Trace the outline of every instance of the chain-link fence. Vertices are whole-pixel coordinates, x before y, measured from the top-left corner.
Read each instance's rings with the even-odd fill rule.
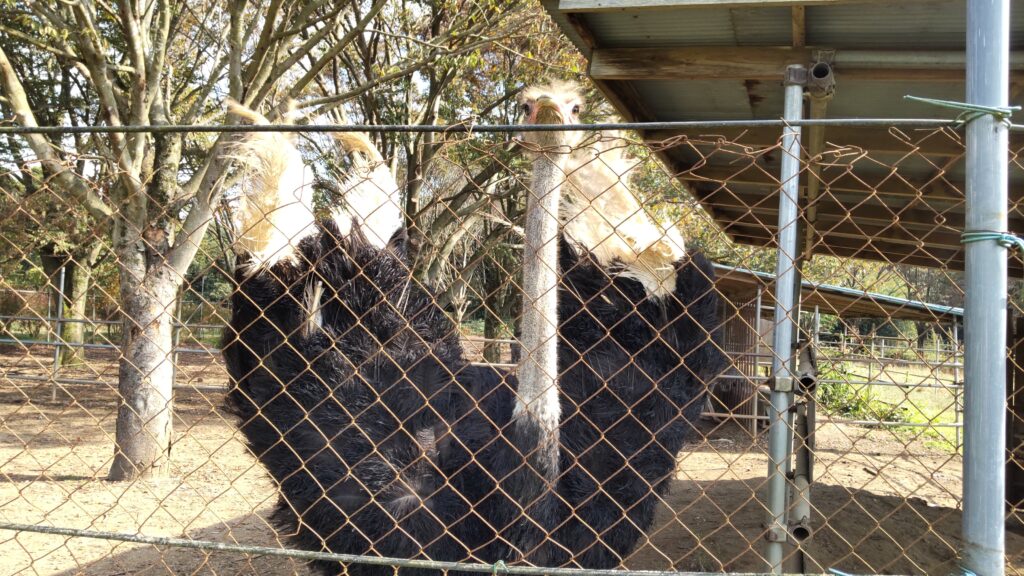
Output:
[[[291,136],[270,131],[240,138],[224,157],[223,197],[202,227],[188,223],[204,193],[169,200],[150,184],[103,223],[37,161],[6,165],[1,203],[8,226],[0,228],[3,259],[0,351],[0,541],[11,573],[307,573],[306,560],[333,574],[348,557],[303,552],[363,555],[346,573],[393,571],[364,562],[396,557],[404,567],[509,572],[528,566],[697,572],[759,572],[768,569],[768,438],[774,363],[790,357],[775,347],[774,326],[792,321],[802,361],[795,364],[797,402],[787,414],[786,568],[800,572],[942,573],[954,569],[961,540],[963,363],[962,312],[963,143],[955,128],[893,128],[870,148],[840,141],[800,153],[800,267],[799,312],[776,319],[776,251],[751,246],[776,237],[783,146],[776,135],[724,125],[667,137],[649,129],[641,139],[610,132],[527,132],[518,145],[503,131],[441,132],[433,144],[433,168],[417,178],[401,173],[376,151],[389,133]],[[1018,329],[1008,337],[1011,365],[1007,568],[1024,572],[1019,490]],[[107,201],[118,175],[97,165],[93,195]],[[152,227],[131,228],[135,200],[143,211],[165,210]],[[183,235],[195,252],[182,261]],[[1021,313],[1014,291],[1010,314]],[[1011,177],[1022,176],[1016,154]]]

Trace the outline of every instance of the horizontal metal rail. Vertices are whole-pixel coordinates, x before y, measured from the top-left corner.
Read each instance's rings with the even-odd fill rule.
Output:
[[[875,386],[886,387],[909,388],[913,389],[920,388],[952,390],[962,392],[964,383],[960,382],[949,384],[931,384],[921,383],[903,384],[887,381],[865,380],[822,379],[817,383],[844,384],[856,387],[862,387]]]
[[[0,315],[0,320],[28,321],[48,323],[81,323],[101,325],[120,325],[125,322],[122,320],[106,320],[62,318],[37,316],[8,316]],[[190,323],[172,322],[172,326],[180,328],[199,329],[222,329],[226,328],[226,324],[198,324]]]
[[[25,322],[37,322],[52,323],[56,322],[65,323],[83,323],[101,325],[107,325],[122,324],[123,320],[104,320],[82,319],[46,317],[40,316],[4,316],[0,315],[0,321],[5,320],[9,320]]]
[[[11,380],[64,384],[96,385],[96,384],[109,386],[113,389],[117,388],[117,381],[113,380],[89,379],[59,377],[55,378],[46,376],[36,376],[24,374],[0,374],[0,378]],[[229,386],[214,386],[183,384],[173,384],[172,389],[178,390],[182,389],[202,392],[225,393],[229,390]]]
[[[822,361],[829,362],[857,362],[862,363],[866,362],[880,364],[886,364],[902,366],[924,366],[938,368],[963,368],[963,362],[933,362],[914,360],[906,360],[894,358],[865,356],[847,356],[833,357],[825,355],[819,355],[818,360],[819,365]]]
[[[58,341],[32,340],[0,338],[0,344],[8,344],[28,346],[30,345],[49,346],[68,347],[73,348],[118,350],[122,349],[120,345],[110,344],[79,343]],[[208,348],[198,348],[176,347],[171,352],[178,353],[219,354],[220,350],[214,347]]]
[[[281,556],[309,560],[337,562],[345,564],[361,564],[460,572],[530,576],[711,576],[719,573],[637,570],[558,568],[511,565],[500,562],[494,564],[468,563],[355,555],[269,547],[179,538],[146,536],[137,534],[0,522],[0,530],[49,534],[62,536],[100,539],[163,546],[230,552],[251,555]],[[730,573],[736,576],[768,576],[764,573]]]
[[[304,124],[238,125],[234,124],[176,125],[73,126],[0,126],[0,135],[39,134],[61,135],[66,134],[133,133],[238,133],[271,132],[327,133],[334,132],[405,133],[452,133],[580,131],[651,130],[781,127],[791,126],[902,127],[925,128],[960,127],[964,122],[953,119],[931,118],[832,118],[787,121],[780,119],[609,123],[567,125],[472,124],[468,122],[450,125],[362,125],[340,124]],[[1024,130],[1024,126],[1014,125],[1013,130]]]
[[[889,421],[865,420],[850,420],[835,418],[818,419],[822,422],[836,424],[844,424],[862,426],[910,427],[921,428],[919,427],[932,428],[963,428],[963,423],[939,423],[925,422],[921,423],[915,422]]]
[[[907,427],[952,428],[961,428],[964,426],[960,423],[916,423],[897,421],[867,420],[852,420],[840,418],[827,417],[819,418],[818,423],[838,425],[840,424],[866,426]],[[749,420],[768,421],[768,416],[764,415],[756,415],[732,413],[714,412],[702,412],[699,416],[741,420]]]

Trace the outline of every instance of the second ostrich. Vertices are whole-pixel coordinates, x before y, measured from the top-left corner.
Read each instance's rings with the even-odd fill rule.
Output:
[[[574,233],[571,221],[536,238],[554,243],[559,258],[556,369],[541,355],[531,359],[540,375],[521,386],[513,374],[469,363],[460,345],[458,329],[409,271],[398,187],[367,138],[349,135],[342,139],[354,158],[351,176],[343,184],[347,206],[316,222],[301,156],[283,134],[262,133],[251,136],[236,154],[249,165],[258,210],[245,210],[240,261],[224,355],[234,384],[226,401],[251,449],[281,488],[274,521],[300,548],[355,554],[454,561],[509,562],[601,568],[619,566],[650,524],[657,496],[665,491],[690,421],[696,418],[706,386],[725,363],[714,342],[716,301],[710,265],[697,254],[683,254],[681,239],[670,246],[636,239],[661,236],[643,216],[604,215],[613,227],[633,228],[627,250],[605,246],[605,239]],[[581,190],[563,170],[588,171],[580,154],[559,154],[547,148],[574,144],[565,132],[549,132],[553,139],[537,142],[533,190],[563,190],[562,217],[573,212],[565,202],[584,202],[590,190]],[[528,122],[576,122],[575,100],[541,91],[525,101]],[[388,574],[391,568],[354,564],[343,568],[347,574]],[[588,201],[572,217],[582,220],[603,215]],[[316,562],[322,573],[341,573],[339,563]],[[631,194],[623,187],[614,187],[608,194]],[[260,122],[255,112],[237,110]]]

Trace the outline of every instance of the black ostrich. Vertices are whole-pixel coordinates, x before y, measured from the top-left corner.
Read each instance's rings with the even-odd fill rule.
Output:
[[[392,557],[492,563],[522,561],[539,566],[618,567],[652,521],[656,500],[666,489],[687,431],[699,412],[705,389],[725,365],[714,338],[717,306],[711,265],[700,255],[654,242],[629,256],[582,234],[572,235],[575,224],[566,221],[559,242],[557,386],[519,386],[514,375],[466,361],[457,330],[430,293],[411,277],[396,184],[367,139],[353,135],[341,138],[357,160],[346,184],[348,205],[315,222],[301,158],[289,139],[281,134],[252,135],[237,153],[252,169],[252,189],[243,217],[245,231],[238,243],[243,258],[223,353],[234,384],[226,401],[251,449],[281,488],[273,521],[299,548]],[[552,164],[596,182],[585,153],[559,157],[538,152],[533,186],[544,184]],[[623,215],[611,218],[614,226],[650,233],[655,227],[645,216]],[[575,122],[574,102],[562,99],[555,102],[556,115],[527,113],[530,122],[555,117]],[[348,574],[388,574],[393,569],[355,564],[344,568]],[[550,107],[554,99],[532,93],[523,106]],[[586,208],[562,211],[581,221],[603,215]],[[578,201],[589,192],[576,189],[570,177],[565,197]],[[338,563],[315,562],[321,573],[341,573]],[[259,120],[255,114],[238,108],[237,113]]]

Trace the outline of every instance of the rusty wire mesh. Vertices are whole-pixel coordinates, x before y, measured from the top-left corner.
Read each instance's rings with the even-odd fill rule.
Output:
[[[380,556],[411,548],[410,558],[477,562],[529,562],[535,550],[509,550],[509,532],[541,530],[536,549],[553,543],[573,549],[539,556],[569,567],[742,572],[765,570],[765,402],[772,358],[772,274],[779,188],[777,130],[730,130],[720,134],[648,134],[636,140],[608,134],[588,138],[584,156],[612,179],[596,190],[573,190],[600,184],[586,172],[564,192],[618,233],[627,219],[604,201],[627,183],[652,221],[680,229],[689,254],[700,249],[716,264],[710,292],[683,297],[687,284],[660,300],[631,279],[627,264],[579,265],[591,297],[563,280],[561,300],[575,299],[579,315],[598,309],[611,321],[584,351],[573,345],[586,335],[562,330],[562,382],[587,370],[607,381],[580,398],[562,398],[561,467],[552,503],[538,496],[496,525],[493,511],[518,500],[506,478],[535,473],[526,446],[510,438],[515,383],[502,376],[522,359],[522,226],[531,168],[519,149],[501,136],[449,134],[435,143],[438,161],[399,206],[409,235],[404,259],[387,250],[357,256],[344,230],[316,231],[292,264],[236,276],[237,203],[224,202],[173,302],[173,436],[158,477],[122,483],[104,480],[113,461],[124,331],[139,328],[123,315],[118,258],[105,234],[31,162],[6,165],[0,203],[7,226],[0,228],[0,436],[0,521],[289,549],[296,528],[306,549]],[[814,460],[808,537],[788,547],[787,562],[809,572],[936,573],[952,568],[960,541],[962,368],[959,234],[963,224],[963,145],[953,129],[873,131],[868,145],[855,129],[816,152],[803,150],[800,247],[803,267],[801,338],[817,352],[817,387],[803,395],[818,406],[809,444]],[[3,563],[13,573],[307,573],[303,560],[293,558],[2,531]],[[1019,409],[1021,323],[1008,338],[1011,354],[1008,569],[1022,572],[1021,516],[1024,412]],[[338,185],[356,164],[326,137],[302,141],[303,153],[315,174],[312,210],[326,220],[351,191]],[[705,379],[691,373],[677,381],[700,386],[678,396],[661,388],[673,383],[670,369],[709,349],[726,353],[729,366]],[[224,367],[223,345],[253,361],[234,380],[264,379],[265,394],[236,394],[234,411],[225,408],[225,394],[235,386]],[[685,442],[670,451],[647,425],[655,411],[671,411],[671,426],[691,415]],[[717,299],[713,325],[679,324],[696,296]],[[587,553],[603,547],[625,531],[636,541],[597,567]],[[293,460],[272,479],[252,452]],[[239,428],[260,421],[265,444],[249,449]],[[671,459],[660,475],[646,475],[638,455]],[[360,466],[379,466],[387,480],[370,487]],[[552,524],[533,519],[540,503],[558,511]],[[283,488],[282,515],[304,518],[276,524],[271,516]],[[470,550],[450,541],[465,533],[484,539]],[[97,170],[95,188],[101,195],[113,175]],[[295,427],[262,416],[282,409]],[[505,478],[486,468],[511,458]],[[648,517],[619,496],[651,504]],[[586,435],[566,437],[572,417]],[[319,387],[325,393],[312,403],[302,393]],[[1011,314],[1021,315],[1019,294],[1013,293]],[[385,273],[380,259],[404,263]],[[439,464],[446,449],[459,464]],[[1022,176],[1014,155],[1011,180]],[[229,181],[229,200],[242,192]],[[1010,227],[1022,214],[1015,204]],[[435,558],[431,551],[459,549]]]

